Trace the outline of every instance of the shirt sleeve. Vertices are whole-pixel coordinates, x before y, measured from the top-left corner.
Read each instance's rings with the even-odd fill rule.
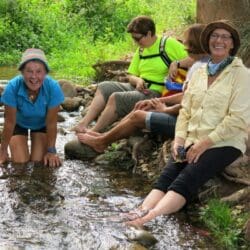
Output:
[[[187,50],[186,52],[184,44],[175,39],[176,38],[169,37],[166,42],[165,49],[167,54],[171,60],[171,61],[180,60],[186,58],[188,55]]]
[[[52,80],[51,84],[50,101],[49,100],[48,108],[53,108],[61,104],[64,100],[64,95],[62,90],[58,82],[54,80]]]

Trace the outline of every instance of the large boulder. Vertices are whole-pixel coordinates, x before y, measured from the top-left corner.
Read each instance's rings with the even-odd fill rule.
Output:
[[[77,140],[72,140],[65,144],[64,148],[65,156],[66,159],[76,159],[86,161],[94,158],[99,154],[90,147],[82,143]]]
[[[58,81],[63,91],[65,97],[73,97],[77,96],[77,92],[78,94],[76,87],[73,82],[72,82],[68,80],[61,79],[59,80]]]
[[[66,97],[64,102],[60,105],[62,106],[64,110],[69,111],[67,112],[77,111],[81,104],[82,100],[82,98],[78,97],[74,97],[72,98]]]

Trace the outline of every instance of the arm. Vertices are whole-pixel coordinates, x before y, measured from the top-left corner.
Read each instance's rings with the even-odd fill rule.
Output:
[[[0,150],[0,165],[8,160],[8,146],[11,138],[13,134],[14,129],[16,122],[16,108],[15,108],[5,105],[5,111],[4,115],[5,119],[4,122],[4,126],[3,130],[2,135]]]
[[[181,107],[181,105],[180,104],[176,104],[171,106],[167,106],[158,99],[160,98],[153,98],[155,99],[151,99],[152,105],[152,109],[150,109],[155,111],[164,113],[172,115],[178,115],[179,111]]]
[[[141,78],[134,75],[132,75],[128,74],[127,78],[130,84],[134,86],[138,91],[141,91],[145,89],[145,81]]]
[[[54,150],[55,148],[57,133],[57,115],[59,110],[59,106],[58,106],[47,110],[48,111],[46,119],[47,139],[47,147],[49,152],[46,153],[44,157],[44,164],[49,166],[56,167],[60,166],[61,165],[61,161],[56,152],[53,152],[53,148]]]
[[[160,99],[163,104],[164,102],[167,106],[171,106],[176,104],[180,104],[182,100],[183,96],[183,92],[179,93],[169,96],[165,97],[161,97],[158,99]]]
[[[169,71],[169,75],[171,79],[174,79],[176,77],[177,73],[177,69],[180,68],[185,68],[187,69],[191,67],[195,61],[195,60],[188,56],[189,57],[187,57],[183,59],[178,61],[174,61],[170,64]]]

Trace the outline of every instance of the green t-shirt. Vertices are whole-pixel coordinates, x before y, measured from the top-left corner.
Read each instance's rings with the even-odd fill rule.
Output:
[[[141,78],[156,82],[163,83],[165,78],[168,73],[168,68],[161,58],[160,56],[151,58],[144,59],[140,59],[139,54],[139,49],[138,47],[133,57],[127,72]],[[168,37],[165,46],[165,50],[171,61],[180,60],[187,57],[187,53],[183,44],[171,37]],[[161,39],[162,38],[158,37],[154,44],[151,47],[143,49],[142,56],[157,54],[159,53],[159,48]],[[159,85],[155,84],[150,85],[150,89],[162,93],[164,86]]]

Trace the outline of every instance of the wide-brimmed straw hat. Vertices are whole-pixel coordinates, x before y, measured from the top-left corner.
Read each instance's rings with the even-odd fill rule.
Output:
[[[228,31],[231,35],[233,39],[234,44],[234,48],[232,49],[230,53],[232,56],[236,55],[237,52],[240,46],[240,39],[238,31],[236,30],[231,22],[227,20],[220,20],[209,23],[206,27],[205,27],[201,34],[201,43],[204,50],[209,54],[210,54],[209,45],[209,39],[212,32],[216,29],[224,29]]]
[[[37,60],[41,62],[45,65],[46,71],[48,72],[50,71],[46,57],[44,52],[40,49],[32,48],[28,48],[30,49],[25,50],[25,52],[23,53],[21,61],[18,67],[18,70],[22,70],[25,64],[28,62],[33,60]]]

